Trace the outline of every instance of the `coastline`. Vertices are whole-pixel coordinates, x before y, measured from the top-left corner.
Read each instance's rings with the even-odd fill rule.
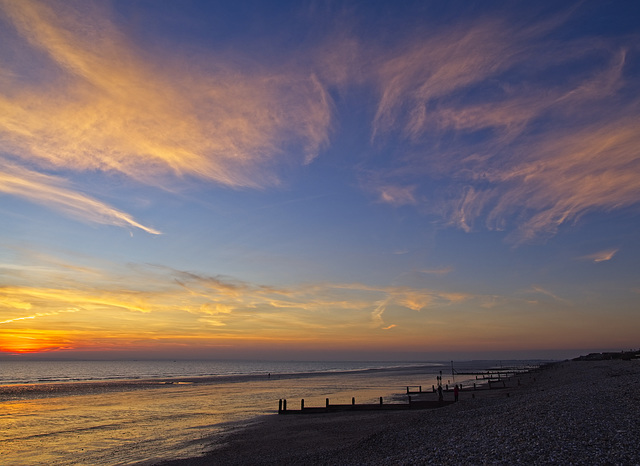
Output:
[[[391,397],[405,384],[432,383],[443,364],[439,363],[401,365],[388,368],[366,368],[370,363],[356,363],[297,362],[279,364],[284,369],[305,369],[309,372],[298,372],[254,374],[254,363],[244,368],[253,373],[197,377],[169,377],[84,381],[0,385],[0,400],[3,424],[0,428],[0,463],[13,465],[50,464],[54,465],[89,464],[152,464],[159,461],[197,456],[211,449],[209,438],[235,430],[261,416],[277,412],[277,400],[281,398],[298,399],[304,397],[310,405],[324,403],[326,396],[339,403],[357,395],[359,403],[371,402],[380,396]],[[71,372],[60,372],[59,378],[83,378],[83,372],[93,377],[92,364],[83,362],[66,368]],[[135,362],[130,368],[162,374],[165,368],[156,366],[152,372]],[[29,369],[34,374],[33,368],[25,366],[16,379],[24,381]],[[106,373],[102,364],[95,375],[103,379]],[[39,378],[51,379],[40,373]],[[229,368],[239,371],[237,366]]]
[[[568,361],[550,364],[543,369],[509,379],[505,388],[490,390],[462,390],[459,403],[433,410],[316,414],[293,416],[266,415],[247,423],[226,426],[225,433],[208,438],[212,449],[202,457],[156,463],[165,466],[195,466],[211,464],[337,464],[511,464],[519,462],[530,464],[546,464],[556,462],[578,464],[640,464],[640,420],[640,361]],[[445,399],[454,397],[452,393],[445,393]]]

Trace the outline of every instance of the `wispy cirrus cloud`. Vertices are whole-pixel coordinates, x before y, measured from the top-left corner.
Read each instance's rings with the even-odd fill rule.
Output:
[[[140,49],[112,21],[107,5],[58,2],[5,2],[1,4],[8,32],[13,27],[17,34],[10,37],[15,47],[19,46],[33,63],[28,68],[14,58],[0,57],[4,70],[0,95],[0,137],[4,151],[16,162],[44,170],[97,171],[123,174],[137,181],[166,188],[176,181],[189,177],[233,187],[262,187],[279,183],[272,164],[288,160],[311,161],[328,142],[331,119],[331,100],[313,72],[284,66],[280,69],[266,68],[257,63],[235,61],[225,56],[207,52],[191,60],[171,52],[161,57]],[[13,190],[15,195],[24,195],[23,191]]]
[[[620,249],[615,248],[613,249],[609,249],[600,251],[589,255],[582,256],[578,259],[585,260],[589,260],[595,262],[603,262],[611,260],[617,253]]]
[[[349,338],[368,339],[371,332],[394,327],[411,328],[404,319],[396,317],[398,309],[420,311],[445,308],[453,304],[483,298],[466,294],[397,286],[371,286],[359,283],[317,283],[283,287],[255,284],[223,276],[215,276],[153,265],[111,266],[89,275],[82,273],[83,267],[52,256],[37,256],[38,267],[2,265],[5,270],[26,269],[29,273],[15,275],[10,285],[0,287],[1,336],[15,335],[18,329],[23,337],[28,337],[31,331],[65,335],[64,344],[75,347],[92,346],[91,341],[122,340],[173,341],[177,338],[197,340],[274,338],[283,340],[300,338],[302,330],[306,339]],[[393,322],[385,322],[384,314],[390,309],[394,310]],[[132,335],[131,328],[144,329],[144,335]]]
[[[65,181],[60,178],[23,169],[19,167],[9,165],[4,167],[4,171],[0,171],[0,192],[24,198],[35,203],[41,204],[84,221],[123,227],[134,227],[152,234],[161,234],[158,230],[145,226],[138,222],[130,215],[98,200],[73,190],[66,186]]]
[[[548,290],[537,285],[532,286],[532,291],[536,293],[542,294],[551,298],[554,300],[559,302],[565,304],[571,305],[572,303],[568,300],[559,296]]]
[[[38,313],[31,315],[9,319],[0,322],[0,324],[6,324],[24,320],[36,319],[41,317],[54,316],[60,315],[62,313],[70,313],[79,312],[79,309],[68,309],[64,310],[52,312]]]
[[[640,162],[640,136],[638,132],[640,101],[637,97],[638,83],[626,77],[627,62],[639,52],[632,37],[623,38],[622,42],[590,37],[577,37],[560,44],[549,35],[568,18],[565,11],[547,20],[521,27],[512,21],[495,16],[463,20],[456,26],[410,35],[410,45],[382,63],[377,76],[380,98],[372,130],[374,139],[388,145],[403,141],[398,156],[381,170],[372,168],[365,178],[365,187],[404,185],[419,186],[412,193],[416,205],[423,211],[442,216],[448,223],[469,232],[481,222],[491,229],[510,230],[509,240],[518,243],[555,234],[561,225],[576,221],[588,212],[613,210],[636,204],[640,198],[640,181],[634,175]],[[540,80],[540,73],[554,70],[556,79]]]
[[[380,202],[390,204],[395,206],[410,205],[415,205],[417,202],[414,193],[417,186],[395,186],[387,185],[378,187],[380,198]]]

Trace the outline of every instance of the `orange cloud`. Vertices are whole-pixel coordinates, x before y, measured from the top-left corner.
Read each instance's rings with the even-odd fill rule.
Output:
[[[145,226],[134,220],[131,216],[104,203],[75,191],[64,186],[64,181],[56,177],[41,174],[12,166],[7,166],[4,173],[0,171],[0,192],[25,198],[33,202],[38,203],[63,212],[80,220],[124,227],[135,227],[152,234],[161,234],[158,230]]]
[[[311,161],[328,141],[332,106],[329,96],[313,73],[293,69],[267,70],[258,65],[241,67],[224,57],[201,56],[197,64],[176,56],[153,57],[139,49],[110,22],[106,5],[34,2],[3,2],[2,7],[20,35],[21,45],[32,54],[33,64],[51,79],[46,85],[29,84],[16,73],[4,73],[0,102],[0,136],[5,150],[16,160],[48,170],[116,172],[145,183],[167,188],[173,180],[191,177],[235,187],[256,187],[277,184],[278,180],[270,169],[273,163],[293,156],[305,163]],[[57,191],[58,198],[83,197],[74,193]],[[73,203],[74,209],[90,202],[86,197]],[[11,193],[22,197],[27,190],[14,188]],[[24,183],[33,183],[33,176],[26,175]],[[47,190],[41,177],[40,190]],[[40,197],[31,196],[31,200],[40,201]],[[216,63],[208,68],[204,63]]]
[[[34,330],[23,331],[5,332],[0,329],[0,352],[11,353],[37,353],[49,351],[68,350],[74,349],[74,346],[66,333],[61,331],[32,331]]]
[[[168,345],[181,341],[194,345],[205,341],[210,344],[239,340],[246,341],[272,340],[293,341],[333,341],[346,338],[366,341],[374,331],[393,325],[412,328],[406,317],[398,317],[397,312],[401,308],[415,311],[441,309],[479,297],[406,287],[374,287],[356,283],[341,284],[321,283],[286,287],[262,286],[228,278],[216,277],[155,266],[116,267],[103,262],[104,270],[86,268],[47,255],[30,255],[28,259],[38,261],[38,267],[2,265],[2,269],[26,272],[13,274],[12,284],[0,288],[0,339],[15,351],[18,346],[29,343],[31,348],[57,348],[53,335],[65,334],[65,339],[58,347],[91,348],[117,348],[117,340],[124,346],[140,347],[151,344]],[[394,322],[386,324],[382,315],[391,308],[394,313]],[[47,332],[51,338],[38,343],[37,338]]]

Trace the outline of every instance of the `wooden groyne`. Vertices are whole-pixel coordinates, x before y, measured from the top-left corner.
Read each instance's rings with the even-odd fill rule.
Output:
[[[474,375],[477,380],[499,381],[503,379],[508,379],[515,376],[525,374],[539,369],[541,365],[530,365],[515,367],[504,367],[486,370],[484,371],[459,371],[454,369],[452,364],[451,370],[452,376],[463,375]]]
[[[324,407],[313,407],[305,406],[304,398],[301,400],[299,409],[288,409],[286,399],[279,399],[278,414],[312,414],[351,411],[366,411],[399,410],[432,409],[439,408],[455,402],[453,401],[442,401],[412,400],[410,396],[407,403],[384,403],[382,397],[380,397],[379,403],[357,404],[354,397],[351,404],[331,404],[329,398],[327,398]]]
[[[439,387],[432,385],[430,389],[423,390],[423,386],[406,386],[407,402],[400,402],[384,403],[383,397],[379,397],[379,403],[357,404],[353,396],[350,404],[331,404],[329,398],[325,398],[325,406],[305,406],[305,399],[300,400],[299,409],[288,407],[286,399],[279,399],[278,414],[308,414],[353,411],[409,410],[426,409],[434,409],[446,406],[456,402],[455,400],[442,400],[442,393],[455,393],[454,384],[442,384],[442,370],[437,378]],[[540,370],[541,366],[537,365],[531,365],[524,367],[513,367],[474,372],[459,372],[454,370],[452,364],[452,378],[456,375],[475,375],[477,380],[483,380],[479,385],[467,381],[465,386],[461,383],[457,383],[457,396],[471,392],[471,398],[476,398],[473,392],[484,390],[504,389],[508,388],[507,381],[511,387],[515,384],[521,386],[520,376]],[[430,398],[434,393],[439,393],[439,400],[427,400],[423,397]],[[507,398],[510,393],[506,393]]]
[[[506,382],[509,382],[513,378],[502,378],[500,379],[484,379],[482,384],[479,385],[475,383],[464,385],[461,383],[457,384],[459,388],[459,393],[471,391],[488,390],[499,388],[506,388]],[[437,393],[437,387],[433,384],[430,389],[424,391],[422,386],[406,386],[406,395],[420,395],[432,393]],[[446,384],[442,386],[443,392],[448,393],[453,392],[453,385]],[[419,390],[415,390],[416,387]]]

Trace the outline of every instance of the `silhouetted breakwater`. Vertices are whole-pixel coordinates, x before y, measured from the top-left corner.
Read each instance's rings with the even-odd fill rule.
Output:
[[[352,396],[350,404],[331,403],[329,398],[325,398],[325,406],[305,406],[305,399],[301,399],[299,409],[292,408],[286,399],[279,399],[278,414],[312,414],[344,412],[416,410],[441,408],[457,401],[461,395],[466,396],[471,393],[470,397],[474,398],[477,391],[513,388],[521,386],[521,376],[530,375],[541,369],[542,365],[531,365],[526,367],[497,369],[477,372],[454,372],[452,367],[452,375],[476,375],[476,380],[482,380],[482,383],[468,382],[465,386],[461,383],[455,384],[441,384],[442,376],[437,377],[438,387],[431,385],[431,389],[423,391],[423,386],[406,386],[406,394],[397,394],[392,402],[386,404],[381,396],[378,403],[370,403],[356,404],[356,398]],[[507,391],[506,396],[511,396]],[[397,401],[402,397],[403,401]]]
[[[439,408],[455,402],[453,401],[413,400],[410,396],[407,403],[384,403],[384,398],[380,396],[379,403],[373,403],[357,404],[353,396],[351,404],[335,404],[330,403],[330,399],[326,397],[326,404],[322,407],[312,407],[306,406],[303,398],[300,403],[300,409],[287,409],[287,399],[280,399],[279,402],[278,414],[313,414],[339,412],[351,411],[355,412],[370,411],[397,410],[428,409]]]

